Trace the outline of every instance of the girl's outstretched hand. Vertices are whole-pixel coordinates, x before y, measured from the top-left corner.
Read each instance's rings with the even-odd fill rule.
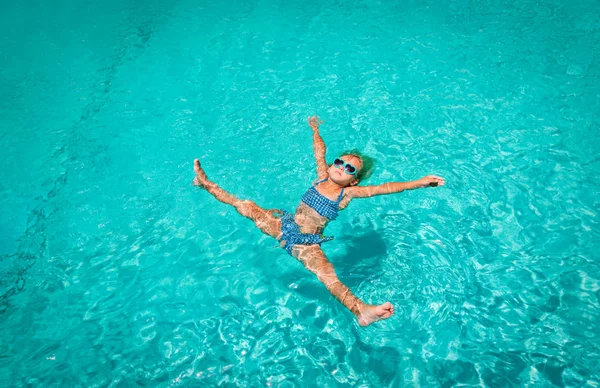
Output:
[[[323,121],[318,119],[320,118],[316,115],[312,117],[308,117],[308,122],[310,126],[313,130],[318,130],[319,126],[323,123]]]
[[[422,178],[416,181],[417,183],[417,187],[419,188],[434,187],[441,186],[445,185],[445,180],[444,178],[433,175],[429,175]]]

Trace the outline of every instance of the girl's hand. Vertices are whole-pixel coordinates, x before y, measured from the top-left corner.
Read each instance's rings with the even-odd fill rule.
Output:
[[[433,175],[429,175],[422,178],[416,181],[417,185],[417,188],[421,188],[432,187],[441,186],[445,185],[445,180],[444,178]]]
[[[319,120],[318,116],[314,115],[316,116],[310,117],[308,117],[308,123],[312,129],[316,131],[323,122],[322,120]]]

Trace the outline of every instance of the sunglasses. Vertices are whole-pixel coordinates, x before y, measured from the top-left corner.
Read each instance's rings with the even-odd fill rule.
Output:
[[[356,176],[357,175],[357,171],[356,167],[349,163],[347,163],[343,160],[339,158],[337,158],[333,161],[334,166],[339,167],[343,166],[345,174],[352,175]]]

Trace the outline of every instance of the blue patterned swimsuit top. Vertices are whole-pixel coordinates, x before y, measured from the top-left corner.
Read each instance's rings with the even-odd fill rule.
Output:
[[[332,220],[336,219],[338,215],[339,205],[343,196],[344,190],[343,188],[336,202],[324,196],[317,191],[316,186],[321,183],[327,180],[327,177],[311,186],[302,197],[301,201],[313,209],[322,216]]]

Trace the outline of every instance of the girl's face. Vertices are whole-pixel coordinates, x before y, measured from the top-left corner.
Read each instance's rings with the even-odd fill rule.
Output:
[[[350,164],[356,168],[355,174],[351,174],[347,172],[348,166],[347,167],[343,164],[337,165],[334,163],[331,164],[328,169],[329,179],[335,183],[342,186],[352,186],[358,183],[357,175],[360,171],[362,167],[362,163],[361,159],[353,155],[343,155],[337,158],[341,160],[346,164]]]

